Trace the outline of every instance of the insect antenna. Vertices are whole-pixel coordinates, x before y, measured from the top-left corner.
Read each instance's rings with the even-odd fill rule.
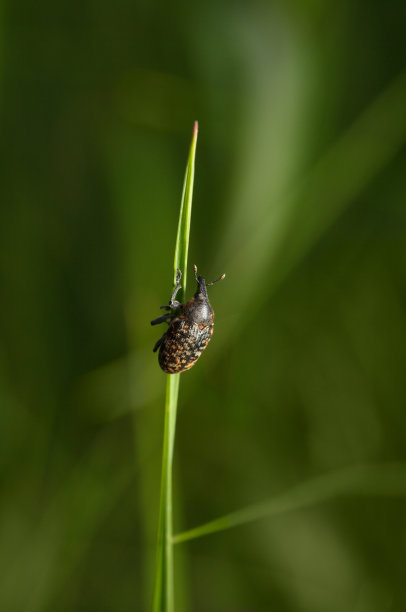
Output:
[[[214,284],[219,281],[223,280],[225,278],[226,274],[224,272],[219,278],[214,281],[209,283],[207,282],[206,281],[206,286],[210,286]],[[197,274],[197,267],[198,266],[194,265],[194,272],[196,281],[199,283],[199,280]]]
[[[206,283],[206,286],[210,286],[224,279],[226,275],[225,273],[223,274],[217,279],[216,280],[209,283]]]

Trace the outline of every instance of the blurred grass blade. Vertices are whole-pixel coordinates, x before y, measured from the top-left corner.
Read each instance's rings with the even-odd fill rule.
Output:
[[[239,303],[239,314],[228,325],[224,325],[221,336],[216,340],[217,346],[228,342],[229,336],[240,323],[237,317],[243,318],[245,323],[263,308],[264,302],[289,275],[346,209],[358,199],[364,190],[398,154],[406,142],[406,71],[402,71],[366,108],[321,157],[309,171],[302,181],[261,207],[246,207],[247,214],[233,230],[233,236],[224,238],[223,252],[219,252],[217,265],[225,266],[231,276],[237,272],[244,281],[244,293],[237,283],[229,285],[226,298],[220,294],[218,298],[218,305],[224,298],[230,303]],[[270,188],[263,172],[254,177],[265,182],[261,189],[267,199]],[[268,280],[264,292],[262,280],[265,276]],[[246,232],[246,227],[252,227],[253,231]]]
[[[406,498],[406,464],[397,463],[384,465],[362,466],[340,470],[308,481],[294,487],[287,492],[259,504],[252,505],[214,520],[192,529],[173,536],[173,543],[177,544],[249,523],[264,518],[292,511],[326,501],[339,495],[377,496]]]
[[[172,469],[176,422],[177,404],[179,388],[179,374],[167,375],[163,448],[160,507],[156,563],[155,585],[153,605],[153,612],[174,612],[174,578],[173,555],[172,518]],[[187,259],[189,242],[194,176],[194,169],[198,127],[195,121],[191,146],[185,174],[175,249],[174,266],[174,285],[178,267],[182,273],[182,288],[178,299],[182,302],[186,285],[187,267]]]

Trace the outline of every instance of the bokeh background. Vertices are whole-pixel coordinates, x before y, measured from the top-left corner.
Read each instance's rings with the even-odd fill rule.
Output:
[[[226,271],[227,279],[210,290],[216,314],[216,335],[196,367],[182,377],[175,458],[175,510],[177,530],[185,529],[278,493],[318,475],[353,466],[406,461],[406,271],[406,141],[405,2],[397,1],[288,2],[128,2],[7,1],[1,3],[0,54],[1,111],[0,294],[0,439],[1,443],[0,608],[3,612],[130,612],[150,610],[157,520],[165,379],[151,350],[161,331],[148,324],[170,296],[175,235],[184,172],[194,119],[200,123],[189,264],[195,263],[210,281]],[[353,494],[179,546],[176,558],[177,612],[385,612],[406,610],[406,500]],[[191,265],[187,295],[193,290]]]

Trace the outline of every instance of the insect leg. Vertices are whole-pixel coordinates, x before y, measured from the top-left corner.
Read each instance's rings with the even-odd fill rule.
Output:
[[[153,349],[153,352],[156,352],[158,348],[159,348],[163,341],[165,334],[156,342],[156,343]]]
[[[181,307],[182,305],[181,303],[175,300],[176,296],[178,292],[181,288],[180,280],[181,278],[181,270],[177,268],[176,280],[176,284],[170,299],[169,304],[169,308],[172,309],[176,309]]]
[[[151,321],[151,325],[156,325],[161,323],[166,322],[173,317],[172,313],[168,313],[168,314],[161,315],[161,316]]]
[[[181,287],[180,281],[181,277],[181,273],[180,269],[177,269],[176,280],[176,284],[172,294],[168,305],[164,305],[159,308],[169,311],[175,310],[182,307],[182,304],[175,299],[177,294]],[[151,325],[155,325],[164,322],[169,322],[169,318],[170,319],[174,317],[174,313],[170,312],[161,316],[151,321]]]

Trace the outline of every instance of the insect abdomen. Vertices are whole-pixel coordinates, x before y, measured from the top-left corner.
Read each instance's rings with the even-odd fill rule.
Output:
[[[187,319],[183,319],[178,317],[172,321],[163,339],[159,353],[159,364],[164,371],[171,374],[182,372],[191,368],[200,356],[207,345],[213,333],[213,325],[202,326]]]

